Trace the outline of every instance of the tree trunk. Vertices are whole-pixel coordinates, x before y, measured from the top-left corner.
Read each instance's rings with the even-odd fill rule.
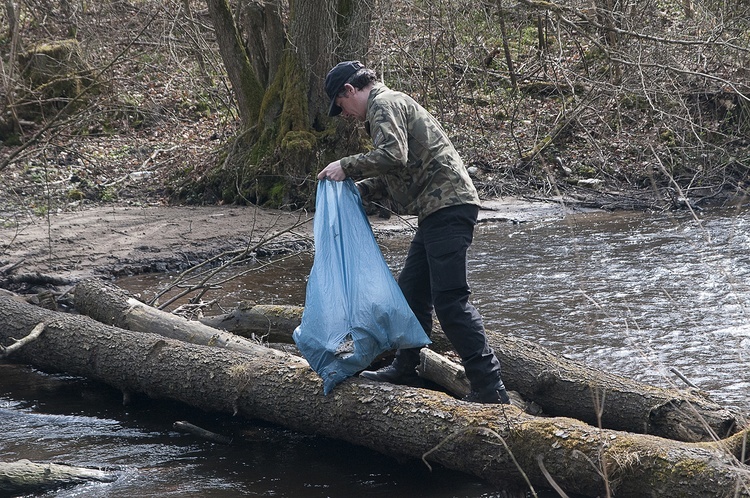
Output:
[[[281,15],[280,0],[249,0],[239,4],[238,26],[244,39],[248,57],[262,87],[267,88],[270,82],[274,80],[277,71],[281,63],[285,39],[285,32]]]
[[[225,330],[230,333],[250,338],[256,337],[268,342],[292,343],[292,332],[301,324],[301,316],[304,308],[299,306],[269,305],[243,304],[225,314],[203,317],[198,320],[202,323],[213,328]]]
[[[91,481],[102,482],[114,482],[118,476],[114,473],[94,469],[49,463],[35,463],[28,460],[21,460],[14,462],[0,462],[0,496],[14,496],[23,493],[37,493],[66,486],[76,485]]]
[[[315,174],[331,161],[361,150],[359,134],[327,116],[329,102],[323,86],[326,73],[338,60],[366,54],[373,0],[297,0],[290,2],[288,11],[280,14],[278,0],[255,0],[239,11],[239,20],[235,20],[226,0],[207,0],[221,54],[236,96],[245,131],[228,152],[221,167],[182,189],[180,196],[203,195],[207,192],[220,193],[220,199],[227,203],[251,202],[272,207],[302,208],[314,206]],[[249,54],[241,42],[238,25],[244,28]]]
[[[724,437],[738,431],[738,416],[727,409],[707,399],[698,392],[656,387],[595,369],[567,359],[528,341],[510,338],[488,331],[488,337],[503,367],[503,378],[508,388],[519,393],[526,400],[538,404],[545,413],[557,416],[573,417],[591,424],[617,430],[651,434],[682,441],[708,441]],[[187,335],[201,336],[187,330],[202,325],[153,310],[149,313],[151,320],[140,319],[148,307],[128,298],[122,290],[91,278],[77,285],[75,295],[77,308],[82,312],[104,323],[142,332],[151,332],[193,342],[180,333],[181,327]],[[422,365],[433,365],[434,372],[424,375],[458,395],[463,394],[467,385],[461,385],[462,380],[433,362],[425,361]],[[293,330],[294,317],[288,316],[280,322],[289,330]],[[201,333],[209,338],[219,332],[204,326]],[[283,342],[284,331],[268,332],[279,342]],[[273,323],[270,319],[265,322],[265,330],[273,330]],[[138,310],[138,317],[129,316],[133,309]],[[440,380],[452,377],[453,381],[445,383]],[[164,326],[159,322],[178,321]],[[225,343],[237,342],[224,338]],[[288,307],[285,312],[294,313]],[[206,339],[200,344],[209,344]]]
[[[335,51],[338,60],[331,61],[335,63],[346,60],[359,60],[365,63],[370,36],[370,31],[372,16],[375,10],[372,1],[338,0],[336,11],[336,31],[339,39],[339,43]]]
[[[502,0],[497,0],[498,19],[501,35],[503,50],[510,79],[512,88],[516,92],[518,89],[517,77],[510,48],[505,22],[505,12],[502,5]]]
[[[296,59],[302,74],[302,84],[301,89],[304,93],[306,106],[308,111],[306,122],[308,129],[313,123],[327,120],[327,97],[324,91],[323,82],[328,70],[333,66],[336,52],[336,27],[334,23],[336,18],[335,2],[331,0],[313,1],[298,0],[291,3],[289,28],[290,42],[296,49]]]
[[[237,101],[237,106],[244,128],[250,128],[257,123],[264,93],[258,77],[253,70],[238,31],[230,8],[227,0],[206,0],[207,6],[212,19],[219,49],[222,58]]]
[[[341,384],[329,396],[322,395],[322,380],[303,362],[289,354],[288,361],[178,342],[152,334],[130,332],[93,321],[86,317],[59,313],[0,297],[0,343],[10,342],[12,337],[20,338],[40,322],[47,324],[44,334],[15,353],[14,357],[43,369],[85,376],[129,392],[142,392],[151,397],[175,400],[206,410],[230,412],[279,424],[298,431],[311,432],[365,446],[393,456],[420,458],[497,483],[529,481],[534,487],[548,487],[547,475],[564,490],[593,497],[606,491],[622,496],[750,496],[741,480],[750,470],[738,460],[743,450],[743,433],[715,443],[683,443],[651,436],[601,430],[571,419],[533,417],[512,406],[468,404],[442,393],[351,378]]]
[[[656,387],[624,377],[599,370],[556,354],[533,343],[488,331],[489,340],[503,366],[503,378],[508,388],[520,392],[525,399],[538,403],[548,415],[572,417],[594,425],[633,432],[644,433],[682,441],[708,441],[725,437],[739,430],[740,416],[712,401],[698,390]]]

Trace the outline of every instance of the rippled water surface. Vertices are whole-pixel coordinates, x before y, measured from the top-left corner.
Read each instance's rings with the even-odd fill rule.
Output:
[[[656,384],[686,386],[670,369],[676,369],[695,385],[709,392],[717,401],[750,409],[750,280],[750,221],[745,214],[732,211],[694,219],[689,216],[645,216],[633,213],[519,225],[481,225],[474,244],[471,275],[475,304],[483,312],[488,328],[529,339],[569,356],[606,370]]]
[[[480,223],[470,257],[473,300],[491,329],[530,340],[596,367],[659,385],[684,385],[670,369],[676,369],[694,384],[710,393],[718,402],[750,409],[750,322],[746,311],[750,298],[750,223],[745,212],[727,211],[701,215],[697,221],[688,215],[601,214],[521,224]],[[189,409],[183,406],[140,399],[124,407],[118,392],[82,379],[41,373],[22,366],[0,363],[0,460],[26,459],[105,467],[121,474],[116,483],[80,486],[44,496],[230,497],[239,496],[322,497],[381,496],[386,497],[499,497],[498,490],[469,476],[438,469],[431,473],[419,462],[401,462],[348,444],[295,433],[277,427]],[[225,307],[242,300],[304,305],[304,290],[312,259],[301,257],[265,269],[221,290]],[[235,437],[235,444],[223,447],[171,429],[178,419]],[[389,265],[397,271],[405,254],[409,238],[399,237],[380,240]],[[121,285],[148,298],[166,278],[163,274],[122,280]]]
[[[104,468],[118,474],[115,483],[91,484],[29,496],[60,497],[205,497],[228,498],[242,496],[309,497],[491,497],[494,488],[467,475],[437,468],[432,473],[420,462],[400,462],[365,449],[323,438],[291,432],[278,427],[190,409],[178,404],[137,399],[127,407],[122,406],[119,392],[78,378],[40,373],[26,367],[0,364],[0,461],[28,460]],[[172,430],[173,421],[184,420],[234,438],[233,445],[218,445]]]

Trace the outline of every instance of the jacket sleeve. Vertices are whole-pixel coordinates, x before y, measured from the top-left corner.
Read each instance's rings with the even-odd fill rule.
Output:
[[[368,201],[379,201],[384,199],[388,196],[385,181],[379,177],[372,177],[357,182],[356,184],[360,191],[363,200]]]
[[[340,160],[344,172],[355,179],[369,178],[385,174],[394,169],[406,166],[408,157],[408,118],[404,108],[391,102],[373,102],[372,117],[370,121],[370,135],[373,141],[373,149],[367,152],[346,157]]]

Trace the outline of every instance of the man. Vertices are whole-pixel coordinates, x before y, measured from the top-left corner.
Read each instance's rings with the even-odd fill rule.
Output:
[[[436,119],[408,95],[390,89],[377,81],[375,72],[356,61],[338,63],[326,76],[325,89],[330,101],[329,116],[343,115],[364,122],[375,148],[368,152],[346,157],[331,163],[318,173],[318,179],[341,181],[350,176],[357,181],[363,196],[375,199],[386,193],[409,213],[418,216],[418,229],[411,243],[398,283],[407,301],[427,334],[431,333],[433,309],[446,335],[460,356],[472,389],[465,401],[485,403],[510,403],[501,376],[500,365],[487,341],[481,316],[469,301],[470,290],[467,280],[467,251],[472,241],[480,203],[476,190],[459,155]],[[415,370],[419,362],[419,348],[398,350],[392,364],[376,371],[363,371],[360,375],[367,379],[419,387],[423,382]]]

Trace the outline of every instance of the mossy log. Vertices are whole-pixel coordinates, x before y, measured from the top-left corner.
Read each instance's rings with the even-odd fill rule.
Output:
[[[78,41],[74,39],[66,39],[37,44],[18,56],[18,60],[22,77],[27,80],[34,96],[21,97],[27,101],[38,100],[42,107],[62,108],[71,100],[80,97],[88,87],[94,88],[97,83],[93,76],[93,72]],[[30,110],[28,105],[22,107],[30,119],[34,118],[38,110]]]
[[[739,416],[696,391],[657,387],[605,372],[565,358],[529,341],[511,338],[488,331],[488,337],[503,367],[503,378],[508,388],[519,393],[525,400],[539,405],[545,414],[576,418],[591,424],[617,430],[651,434],[682,441],[708,441],[725,437],[737,431],[740,425]],[[153,321],[138,322],[125,314],[135,300],[131,300],[121,289],[98,280],[92,279],[77,284],[76,292],[76,306],[84,313],[102,322],[133,330],[150,331],[177,338],[173,335],[160,332],[158,323]],[[277,342],[286,334],[291,333],[295,310],[284,308],[284,320],[278,321],[269,316],[264,325]],[[186,331],[190,325],[168,327],[173,332]],[[272,331],[274,323],[282,324],[283,330]]]
[[[580,362],[573,361],[528,341],[505,336],[489,331],[487,336],[503,366],[503,378],[508,388],[520,392],[526,400],[539,404],[547,415],[572,417],[594,425],[633,432],[644,433],[682,441],[708,441],[725,437],[738,431],[743,424],[741,415],[711,400],[699,390],[658,387],[590,367]]]
[[[88,468],[50,463],[38,463],[23,459],[13,462],[0,462],[0,496],[12,496],[24,493],[36,493],[68,486],[78,485],[87,482],[114,482],[117,478],[117,473]]]
[[[87,317],[61,313],[0,297],[0,344],[6,344],[24,336],[40,322],[46,325],[43,335],[16,352],[13,357],[47,371],[61,371],[90,378],[129,392],[140,392],[154,398],[177,400],[204,410],[229,412],[361,445],[393,456],[415,458],[461,471],[495,483],[528,482],[527,486],[548,487],[550,480],[567,492],[599,497],[607,491],[616,496],[677,497],[750,496],[747,480],[749,468],[740,461],[746,432],[715,443],[684,443],[652,436],[599,429],[573,419],[532,417],[514,406],[465,403],[443,393],[352,378],[342,382],[328,397],[322,394],[322,381],[301,358],[246,354],[167,339],[154,334],[132,332],[99,323]]]

